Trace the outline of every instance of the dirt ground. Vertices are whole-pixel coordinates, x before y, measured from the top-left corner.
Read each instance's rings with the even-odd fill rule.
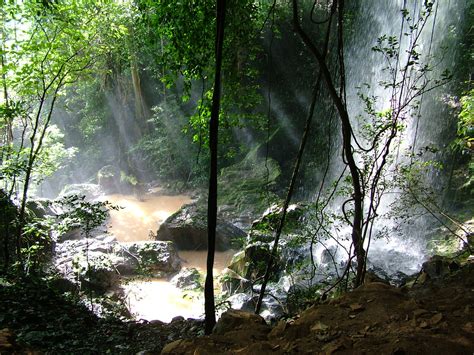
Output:
[[[334,354],[474,354],[474,260],[469,260],[462,267],[439,278],[430,278],[423,273],[412,287],[397,288],[380,282],[370,282],[338,299],[313,305],[294,319],[280,321],[273,329],[265,324],[260,317],[252,314],[231,310],[221,318],[212,336],[176,341],[164,347],[162,354]]]
[[[474,354],[474,261],[472,257],[461,265],[447,263],[442,259],[432,263],[411,285],[398,288],[379,282],[368,282],[363,286],[336,299],[314,304],[294,318],[282,320],[271,328],[260,316],[240,311],[230,310],[222,315],[212,336],[199,336],[203,330],[203,321],[178,319],[168,324],[157,322],[125,322],[101,319],[51,293],[48,289],[26,284],[22,288],[0,287],[0,354],[77,354],[160,354],[192,354],[196,355],[233,354],[379,354]]]

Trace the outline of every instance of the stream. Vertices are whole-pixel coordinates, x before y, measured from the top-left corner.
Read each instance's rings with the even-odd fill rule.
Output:
[[[122,287],[125,295],[125,299],[128,309],[136,319],[143,319],[148,321],[157,320],[169,323],[175,316],[182,316],[186,318],[199,318],[203,316],[204,310],[204,301],[201,292],[183,290],[176,287],[166,279],[157,279],[130,278],[122,280]],[[129,242],[150,240],[151,233],[155,234],[161,223],[185,204],[193,201],[190,197],[183,195],[168,196],[164,195],[152,195],[140,200],[132,195],[125,195],[115,194],[106,196],[102,199],[121,207],[119,210],[110,210],[109,231],[121,242]],[[183,262],[183,268],[196,268],[201,274],[205,276],[207,251],[179,251],[178,253]],[[229,263],[236,251],[231,250],[223,252],[215,252],[214,275],[218,276]]]
[[[204,300],[200,291],[193,291],[183,290],[176,287],[166,279],[131,279],[125,281],[122,286],[126,297],[127,306],[130,312],[134,315],[136,319],[142,319],[150,321],[155,320],[159,320],[165,322],[170,322],[175,316],[182,316],[185,318],[202,318],[204,314]],[[205,275],[207,251],[183,251],[178,253],[183,260],[183,268],[195,268],[199,270],[201,274]],[[230,261],[235,251],[230,250],[225,252],[216,252],[213,273],[218,276]],[[218,288],[214,292],[219,293]]]
[[[150,240],[150,233],[156,234],[159,227],[168,217],[178,210],[184,205],[193,201],[190,197],[183,195],[177,195],[173,196],[161,195],[150,196],[142,199],[138,199],[132,195],[112,194],[114,195],[107,195],[102,199],[120,207],[120,210],[110,210],[110,222],[109,231],[121,242],[129,242]]]

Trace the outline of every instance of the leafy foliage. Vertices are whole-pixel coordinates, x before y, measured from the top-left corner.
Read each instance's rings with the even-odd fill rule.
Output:
[[[470,152],[472,154],[474,147],[474,89],[462,96],[460,101],[461,105],[461,109],[459,113],[458,127],[457,132],[457,137],[453,144],[453,148],[457,150]]]
[[[61,221],[60,230],[62,233],[77,227],[81,228],[84,237],[89,238],[94,230],[102,226],[109,216],[108,213],[109,209],[118,210],[120,207],[113,205],[107,201],[101,202],[90,202],[86,201],[85,196],[71,195],[67,195],[57,202],[64,207],[65,211],[58,215],[58,219]]]
[[[192,131],[193,141],[207,146],[208,139],[206,134],[209,120],[212,91],[209,83],[213,83],[214,43],[210,39],[214,37],[215,19],[214,20],[215,3],[207,0],[198,3],[178,2],[165,0],[157,2],[143,0],[138,2],[142,23],[147,34],[146,38],[154,43],[159,55],[155,57],[161,71],[154,73],[169,87],[177,83],[183,85],[182,96],[184,102],[192,98],[191,88],[194,84],[201,93],[196,109],[196,113],[190,118],[188,129]],[[221,136],[224,143],[230,143],[229,127],[238,127],[245,121],[254,121],[260,118],[253,111],[260,101],[260,97],[257,93],[258,85],[256,81],[258,73],[254,65],[260,50],[258,46],[259,34],[263,23],[266,6],[248,0],[237,3],[230,3],[227,9],[226,38],[225,37],[223,67],[225,87],[222,100]]]
[[[162,178],[171,180],[188,180],[194,168],[200,168],[195,166],[195,155],[197,152],[196,148],[192,146],[191,142],[182,134],[182,129],[185,124],[185,120],[178,104],[170,100],[161,105],[154,107],[152,119],[153,130],[141,138],[137,145],[132,150],[145,161],[143,162],[150,167],[152,171]],[[204,170],[205,165],[200,169]]]

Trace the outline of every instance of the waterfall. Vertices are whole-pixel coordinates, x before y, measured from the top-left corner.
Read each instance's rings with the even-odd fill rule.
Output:
[[[381,83],[387,80],[386,64],[380,52],[372,50],[381,36],[392,36],[400,42],[398,67],[407,61],[407,51],[414,36],[410,36],[410,26],[414,26],[423,13],[425,1],[419,0],[379,0],[364,2],[352,25],[355,29],[346,44],[345,53],[347,108],[353,124],[355,137],[362,142],[361,134],[363,127],[358,117],[365,115],[363,102],[359,96],[360,92],[369,97],[373,97],[375,111],[383,111],[392,107],[392,87],[384,87]],[[399,272],[410,274],[418,271],[427,256],[427,243],[429,235],[437,226],[428,216],[412,217],[409,225],[399,224],[393,218],[385,217],[390,212],[399,190],[388,190],[383,196],[378,212],[379,216],[374,226],[374,235],[384,233],[382,238],[372,238],[369,252],[368,265],[384,271],[387,275],[392,276]],[[389,180],[399,164],[409,164],[409,153],[417,154],[426,146],[438,146],[442,151],[453,137],[454,127],[446,106],[442,101],[442,95],[449,89],[445,86],[430,91],[418,97],[419,105],[416,109],[408,110],[403,120],[405,128],[397,139],[399,146],[392,148],[391,157],[393,161],[385,171]],[[445,69],[454,71],[457,56],[456,49],[458,38],[455,29],[459,28],[467,5],[466,1],[436,1],[420,35],[416,49],[421,54],[419,67],[426,63],[434,69],[426,73],[426,78],[434,83],[435,79],[440,77]],[[339,266],[348,255],[342,249],[350,247],[350,228],[336,225],[331,232],[337,239],[328,239],[321,243],[317,243],[313,249],[313,255],[316,261],[323,265],[328,263],[327,253],[332,254]],[[330,170],[339,173],[333,174],[333,179],[343,170],[344,166],[340,158],[341,152],[337,151],[333,158]],[[438,190],[442,185],[444,176],[434,169],[428,179]],[[417,157],[417,159],[443,160],[441,153],[429,152],[426,157]],[[328,210],[341,214],[340,199],[328,206]],[[402,9],[408,10],[408,15],[403,16]]]

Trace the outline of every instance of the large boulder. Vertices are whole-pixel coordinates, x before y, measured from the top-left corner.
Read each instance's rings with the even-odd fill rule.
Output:
[[[171,279],[171,283],[177,287],[182,289],[189,290],[197,289],[201,288],[201,276],[199,272],[196,268],[186,268],[181,270],[178,274]]]
[[[270,247],[268,243],[257,242],[246,246],[242,251],[235,254],[227,268],[223,272],[221,276],[222,290],[226,295],[231,295],[236,293],[248,291],[253,283],[262,278],[265,273],[270,254]],[[272,271],[272,279],[278,276],[282,270],[282,265],[281,260],[278,256],[274,261]]]
[[[128,260],[132,263],[131,266],[132,271],[136,261],[137,269],[134,271],[143,271],[151,274],[156,277],[166,277],[180,270],[181,266],[181,260],[178,255],[177,250],[173,242],[165,241],[140,241],[142,242],[120,243],[123,248],[121,255],[123,257],[129,256]],[[122,270],[124,270],[124,266],[122,265]]]
[[[277,188],[277,182],[281,174],[280,166],[276,160],[269,158],[264,143],[253,147],[244,159],[235,164],[222,169],[219,178],[218,204],[220,207],[220,213],[226,220],[231,222],[246,230],[249,229],[251,223],[254,218],[262,213],[268,206],[268,202],[277,202],[279,199],[275,192]]]
[[[226,267],[223,271],[220,277],[220,282],[222,286],[222,292],[227,295],[232,295],[241,292],[245,292],[250,289],[252,283],[250,280],[246,279],[234,271]]]
[[[196,203],[192,203],[184,206],[177,212],[168,218],[161,224],[156,236],[156,240],[167,241],[173,241],[180,250],[203,250],[207,249],[208,230],[207,229],[207,214],[206,209],[202,208]],[[231,224],[219,218],[218,217],[216,232],[216,250],[223,251],[237,246],[241,243],[241,239],[246,236],[245,232]]]
[[[119,281],[119,276],[114,267],[113,259],[108,254],[98,251],[90,251],[87,253],[81,253],[74,256],[72,260],[72,269],[75,274],[77,279],[80,283],[82,288],[92,289],[97,291],[104,292],[118,285]]]
[[[120,182],[120,170],[115,167],[111,165],[106,165],[99,170],[97,174],[97,178],[98,184],[104,192],[109,193],[115,193],[119,191]]]
[[[44,218],[48,216],[55,216],[58,214],[57,209],[53,208],[55,207],[52,200],[45,198],[36,198],[36,199],[28,201],[26,206],[29,211],[35,215],[33,216],[40,218]]]
[[[245,247],[245,249],[235,254],[232,259],[228,267],[242,277],[246,279],[254,280],[263,276],[265,272],[267,264],[270,258],[270,247],[268,243],[256,242]],[[278,272],[281,266],[277,257],[273,262],[274,268],[274,272]]]
[[[252,222],[252,226],[247,238],[248,242],[260,241],[265,242],[271,242],[274,238],[273,234],[278,229],[284,208],[278,204],[274,204],[266,209],[262,215],[262,216]],[[301,228],[304,224],[304,219],[309,207],[302,203],[296,203],[288,206],[285,217],[284,227],[282,231],[282,235],[285,236],[297,235],[301,234]]]
[[[95,200],[103,195],[103,191],[99,185],[95,184],[85,183],[80,184],[74,184],[66,185],[59,194],[59,198],[72,195],[85,196],[87,201]]]
[[[117,285],[120,275],[134,275],[146,273],[156,277],[168,277],[180,270],[181,262],[173,242],[150,241],[127,243],[119,243],[112,235],[102,235],[94,238],[86,238],[78,240],[69,240],[56,244],[54,266],[61,276],[70,281],[83,287],[94,289],[100,291],[105,291]]]
[[[459,270],[460,266],[456,260],[448,257],[438,256],[440,255],[433,255],[430,259],[423,263],[422,268],[423,273],[427,275],[431,279],[437,279],[442,278],[447,275],[454,271]]]
[[[253,297],[248,294],[244,293],[237,293],[226,299],[226,300],[232,309],[240,310],[248,312],[253,312],[255,308],[256,302],[256,297]]]
[[[86,288],[90,288],[99,291],[104,291],[117,285],[119,275],[115,268],[116,258],[115,252],[118,250],[118,243],[113,236],[103,235],[96,238],[87,238],[76,240],[69,240],[55,244],[55,256],[53,260],[54,265],[60,276],[73,283]]]

